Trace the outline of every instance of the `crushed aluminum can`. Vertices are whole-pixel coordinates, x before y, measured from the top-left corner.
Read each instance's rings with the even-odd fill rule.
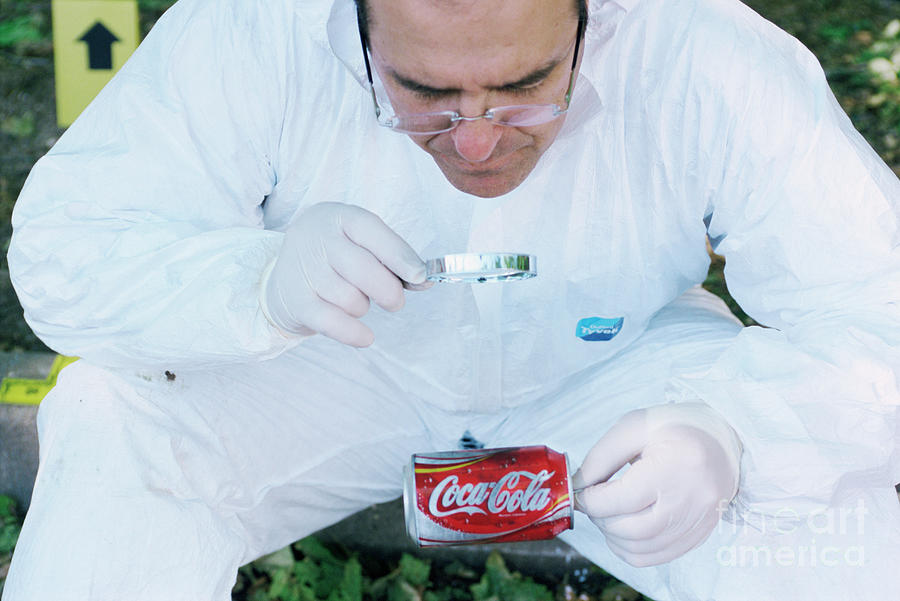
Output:
[[[574,509],[572,483],[567,455],[542,446],[452,451],[415,454],[404,470],[404,506],[407,530],[412,540],[420,547],[549,539],[573,527]]]

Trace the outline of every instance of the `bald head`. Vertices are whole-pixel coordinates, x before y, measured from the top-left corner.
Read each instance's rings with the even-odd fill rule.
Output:
[[[368,38],[369,36],[369,30],[372,20],[367,0],[354,0],[356,4],[360,31]],[[574,6],[578,19],[587,24],[588,15],[587,8],[587,0],[574,0]],[[441,3],[445,4],[456,3],[463,4],[457,0],[424,0],[434,3]]]

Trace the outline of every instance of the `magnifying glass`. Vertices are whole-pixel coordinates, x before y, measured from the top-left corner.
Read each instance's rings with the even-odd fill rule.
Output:
[[[535,277],[537,273],[536,264],[536,256],[524,254],[506,253],[459,253],[426,260],[426,278],[431,281],[440,282],[455,282],[478,283],[525,279]]]

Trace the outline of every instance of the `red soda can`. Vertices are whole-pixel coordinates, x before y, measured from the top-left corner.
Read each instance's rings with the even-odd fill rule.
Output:
[[[573,526],[574,509],[572,485],[567,455],[552,450],[544,445],[513,448],[467,450],[414,454],[404,472],[404,506],[407,531],[419,547],[550,539]]]

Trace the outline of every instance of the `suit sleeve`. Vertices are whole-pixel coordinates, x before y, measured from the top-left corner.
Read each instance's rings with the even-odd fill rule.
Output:
[[[294,343],[271,328],[258,307],[259,278],[279,250],[283,234],[263,228],[263,203],[278,179],[276,159],[294,46],[286,3],[254,1],[182,0],[166,13],[128,62],[46,156],[33,168],[13,213],[14,234],[9,254],[11,277],[30,326],[47,345],[61,353],[80,356],[106,366],[201,366],[274,357]]]
[[[702,107],[708,145],[696,154],[698,171],[695,193],[708,199],[708,234],[726,260],[725,276],[730,291],[741,307],[764,327],[746,327],[709,371],[671,382],[674,394],[703,400],[724,415],[740,436],[744,447],[740,487],[734,506],[750,520],[774,519],[787,504],[812,513],[860,490],[879,490],[892,499],[900,476],[900,182],[855,129],[835,99],[815,58],[795,40],[742,8],[738,18],[708,26],[709,36],[699,35],[695,54],[696,98]]]

